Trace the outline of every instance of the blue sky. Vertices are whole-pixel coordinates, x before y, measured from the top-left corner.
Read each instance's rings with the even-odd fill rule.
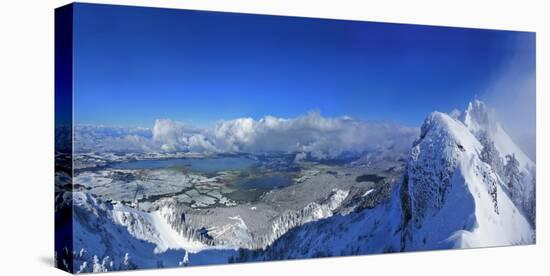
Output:
[[[151,127],[156,119],[168,118],[198,126],[210,126],[219,120],[246,117],[260,118],[266,115],[293,117],[318,109],[323,116],[350,116],[361,120],[390,121],[410,126],[419,126],[430,111],[449,111],[456,107],[461,109],[476,96],[480,97],[505,72],[518,72],[509,78],[520,78],[535,71],[535,33],[452,28],[284,17],[82,4],[77,4],[75,11],[74,55],[75,121],[80,124],[99,124],[115,126],[136,126]]]

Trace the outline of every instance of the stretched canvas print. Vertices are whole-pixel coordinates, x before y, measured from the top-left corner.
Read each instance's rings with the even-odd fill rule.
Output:
[[[55,10],[55,92],[55,261],[57,268],[76,273],[251,262],[463,248],[527,245],[536,243],[535,32],[475,29],[153,8],[73,3]]]

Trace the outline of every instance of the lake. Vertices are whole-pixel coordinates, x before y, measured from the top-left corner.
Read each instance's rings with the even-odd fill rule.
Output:
[[[244,179],[243,181],[237,183],[238,187],[246,189],[263,189],[282,188],[293,184],[293,180],[290,176],[281,174],[272,174],[256,177]]]
[[[269,191],[273,189],[282,188],[293,184],[293,179],[289,175],[279,174],[268,174],[270,175],[265,175],[248,178],[243,179],[235,183],[236,190],[230,193],[224,195],[228,196],[227,197],[236,201],[247,202],[253,202],[257,200],[264,194]]]

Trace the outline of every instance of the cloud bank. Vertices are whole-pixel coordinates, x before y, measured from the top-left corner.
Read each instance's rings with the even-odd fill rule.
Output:
[[[337,157],[344,153],[360,153],[371,150],[383,148],[391,148],[405,151],[409,149],[418,132],[417,128],[410,128],[391,123],[369,122],[357,120],[347,117],[323,117],[317,112],[312,112],[295,118],[279,118],[271,116],[266,116],[258,120],[250,118],[239,118],[220,122],[211,128],[193,128],[182,123],[167,119],[157,120],[152,129],[129,129],[85,126],[76,128],[77,137],[76,150],[80,152],[102,151],[125,152],[188,152],[211,153],[307,153],[316,158],[320,159]]]

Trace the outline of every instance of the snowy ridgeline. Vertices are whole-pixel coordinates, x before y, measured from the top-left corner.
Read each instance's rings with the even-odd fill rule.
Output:
[[[208,235],[208,229],[191,228],[186,224],[185,215],[171,200],[160,201],[153,212],[145,212],[121,205],[113,205],[94,199],[90,194],[74,193],[74,272],[91,272],[145,268],[317,257],[423,250],[530,244],[535,243],[535,165],[514,143],[498,123],[491,118],[483,103],[475,101],[461,114],[450,115],[434,112],[428,116],[422,127],[420,136],[413,145],[408,158],[406,171],[389,196],[382,204],[369,208],[357,201],[366,200],[372,195],[370,190],[357,196],[346,190],[336,190],[323,201],[310,203],[302,210],[282,213],[271,221],[270,231],[264,236],[256,236],[247,230],[247,222],[238,216],[232,217],[224,231],[234,231],[234,243],[218,243],[214,237]],[[67,261],[57,255],[58,266]]]
[[[436,112],[430,114],[422,127],[421,136],[412,148],[406,176],[406,187],[408,199],[403,209],[408,224],[404,230],[404,246],[406,250],[457,248],[527,244],[534,242],[534,214],[530,215],[530,206],[535,204],[534,197],[527,196],[534,190],[533,168],[531,160],[525,159],[520,163],[514,163],[517,175],[513,176],[498,172],[502,169],[482,159],[488,147],[481,144],[477,137],[481,132],[489,140],[501,146],[491,158],[506,158],[512,160],[516,156],[526,157],[516,148],[506,148],[501,145],[513,143],[507,136],[502,136],[503,132],[494,131],[485,126],[472,128],[473,125],[482,126],[471,113],[479,112],[478,108],[485,108],[481,102],[475,102],[465,113],[463,117],[468,119],[464,123],[445,114]],[[510,186],[510,182],[515,177],[523,179]],[[523,194],[516,197],[515,190],[527,191]],[[495,124],[496,131],[502,129]],[[511,166],[509,161],[506,166]]]

